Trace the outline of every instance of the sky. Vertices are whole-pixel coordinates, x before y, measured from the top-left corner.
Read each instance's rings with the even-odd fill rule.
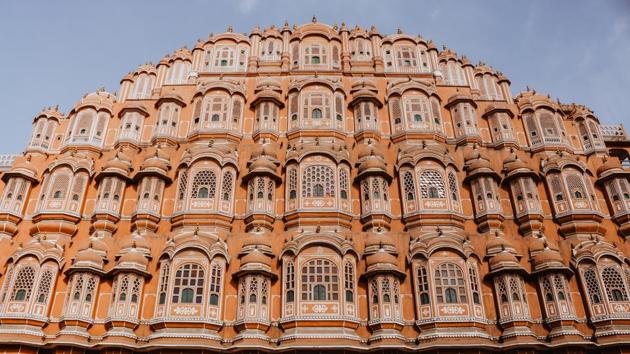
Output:
[[[148,62],[156,63],[164,56],[185,45],[192,49],[198,38],[206,38],[208,34],[225,32],[228,25],[232,25],[235,32],[247,33],[256,26],[282,25],[286,19],[291,25],[309,22],[314,14],[319,22],[368,28],[374,24],[381,33],[393,33],[399,28],[408,33],[421,35],[466,56],[474,62],[482,61],[503,72],[511,81],[514,96],[528,86],[567,103],[575,102],[589,106],[603,123],[625,123],[626,129],[630,129],[630,111],[626,105],[630,100],[630,0],[558,0],[506,1],[502,0],[454,1],[450,0],[434,1],[373,0],[357,1],[240,0],[210,1],[113,0],[103,1],[60,0],[54,1],[0,0],[0,144],[0,153],[21,153],[26,147],[31,131],[33,118],[43,107],[58,105],[65,114],[86,93],[104,87],[111,92],[118,91],[120,79],[139,65]]]

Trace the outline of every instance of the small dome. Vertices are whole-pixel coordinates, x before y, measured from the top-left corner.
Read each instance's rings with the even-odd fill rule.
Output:
[[[121,250],[137,248],[138,249],[150,251],[151,247],[149,242],[146,238],[141,235],[137,233],[133,233],[130,237],[126,237],[121,241],[120,246]]]
[[[382,171],[386,172],[387,168],[385,163],[382,159],[374,158],[369,158],[364,161],[359,165],[358,169],[358,173],[361,174],[368,171]]]
[[[604,158],[604,162],[597,170],[597,175],[600,177],[605,173],[612,170],[621,170],[622,168],[618,158],[614,157],[606,157]]]
[[[128,156],[121,151],[118,151],[114,157],[113,157],[105,163],[102,169],[102,172],[108,172],[112,173],[121,174],[122,176],[127,177],[131,171],[132,167],[131,160]]]
[[[560,253],[549,248],[544,249],[544,250],[532,257],[533,259],[533,264],[535,268],[546,266],[560,265],[564,266],[562,257]]]
[[[506,158],[503,162],[504,168],[507,173],[509,173],[516,170],[522,169],[526,169],[531,170],[524,161],[519,158],[515,151],[512,151],[511,155]]]
[[[384,154],[378,146],[370,144],[360,144],[356,147],[358,159],[360,160],[364,158],[371,157],[377,157],[384,158]]]
[[[369,267],[379,264],[382,265],[391,265],[398,268],[398,258],[382,249],[380,251],[366,257],[366,266]]]
[[[94,237],[91,237],[90,240],[91,244],[91,248],[97,252],[104,254],[106,254],[108,250],[108,246],[102,239]]]
[[[138,251],[134,250],[127,252],[121,256],[118,260],[118,264],[133,264],[146,268],[148,264],[148,260],[144,254]]]
[[[74,257],[74,262],[73,267],[80,267],[84,266],[91,267],[95,267],[102,270],[104,264],[103,257],[101,254],[92,248],[91,244],[90,247],[78,252],[75,258]]]
[[[262,156],[266,156],[271,158],[273,159],[277,159],[278,155],[279,149],[276,143],[267,143],[260,145],[256,146],[252,152],[251,157],[251,159],[256,159]]]
[[[494,255],[490,258],[489,263],[491,269],[496,270],[497,268],[510,267],[519,267],[519,262],[514,254],[506,251]]]
[[[10,171],[6,172],[3,176],[3,180],[7,181],[5,176],[18,175],[25,177],[34,181],[36,181],[37,177],[37,171],[35,167],[31,162],[31,155],[27,155],[25,159],[17,159]]]
[[[241,266],[243,266],[253,264],[261,264],[270,267],[271,265],[271,260],[269,256],[268,256],[256,249],[253,250],[253,251],[246,255],[241,259]]]
[[[489,254],[496,253],[505,250],[514,250],[514,248],[510,242],[505,239],[499,234],[497,233],[495,237],[490,237],[486,244],[486,252]]]
[[[254,247],[258,246],[271,247],[271,242],[269,238],[264,236],[252,234],[245,238],[242,245],[243,248],[251,246]]]
[[[380,233],[372,233],[366,238],[365,245],[366,248],[376,246],[389,246],[395,247],[395,243],[391,236],[386,235],[388,234]]]
[[[275,162],[269,159],[266,155],[262,155],[250,164],[249,168],[249,172],[269,172],[274,173],[276,172],[276,168],[277,166]]]
[[[167,175],[168,170],[170,170],[170,158],[167,152],[162,149],[158,148],[152,154],[148,155],[142,163],[140,171],[143,172],[153,171],[163,175]]]

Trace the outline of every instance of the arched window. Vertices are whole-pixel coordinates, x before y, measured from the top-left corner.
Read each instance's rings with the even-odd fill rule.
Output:
[[[289,199],[292,200],[296,199],[297,195],[297,173],[296,169],[292,168],[288,170],[288,183],[289,195]]]
[[[425,305],[430,303],[428,273],[425,266],[420,266],[417,270],[417,282],[418,290],[420,298],[420,304]]]
[[[318,119],[322,118],[322,113],[321,109],[317,108],[316,108],[312,110],[311,117],[314,119]]]
[[[620,272],[616,266],[609,266],[604,268],[601,273],[602,279],[609,301],[628,301],[628,297],[625,284],[622,276]]]
[[[344,268],[344,277],[345,297],[345,301],[350,303],[354,302],[354,266],[351,262],[346,262]]]
[[[233,180],[233,174],[229,171],[224,173],[222,183],[222,200],[227,201],[231,199]]]
[[[218,306],[221,293],[222,281],[222,276],[223,268],[220,264],[214,263],[212,266],[210,276],[210,285],[209,290],[210,294],[209,299],[209,304],[214,306]]]
[[[305,168],[302,178],[302,197],[335,197],[335,188],[334,173],[331,167],[323,165],[312,165]]]
[[[158,304],[163,306],[166,302],[166,299],[168,286],[170,267],[168,261],[164,261],[160,263],[160,276],[159,295]]]
[[[339,301],[339,283],[337,267],[334,263],[326,259],[315,259],[309,261],[302,266],[302,286],[301,299],[304,301]]]
[[[35,279],[35,269],[30,266],[24,266],[17,272],[14,284],[13,283],[12,295],[11,297],[13,301],[29,301],[32,289],[34,284]]]
[[[458,265],[451,263],[441,263],[435,270],[434,275],[436,299],[438,303],[466,303],[466,289],[464,277],[462,270]]]
[[[51,269],[47,269],[42,272],[40,278],[39,285],[37,291],[37,296],[36,301],[41,304],[46,304],[49,297],[52,286],[54,279],[54,273]]]
[[[188,263],[179,267],[176,272],[174,281],[172,301],[174,303],[194,303],[198,304],[202,303],[204,285],[204,270],[200,265],[193,263]]]
[[[405,171],[403,174],[403,181],[405,197],[407,201],[411,201],[415,199],[415,186],[412,173],[409,171]]]
[[[420,175],[420,179],[419,183],[421,191],[421,195],[423,199],[430,198],[445,198],[445,188],[443,179],[440,173],[434,170],[424,170]]]
[[[294,265],[292,261],[288,261],[287,266],[286,264],[285,281],[286,301],[292,303],[294,300],[295,278]]]
[[[347,200],[348,198],[348,173],[346,169],[341,169],[340,172],[340,195],[341,199],[343,199]]]
[[[191,198],[195,199],[198,198],[214,198],[216,189],[216,174],[211,170],[205,169],[197,172],[193,179],[192,185]]]
[[[594,265],[584,271],[583,275],[586,286],[587,292],[592,304],[599,304],[602,302],[602,298],[600,286],[598,280],[597,274]]]

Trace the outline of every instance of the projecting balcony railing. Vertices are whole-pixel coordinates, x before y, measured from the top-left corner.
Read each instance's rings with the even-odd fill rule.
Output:
[[[475,127],[468,127],[460,128],[462,127],[458,128],[457,129],[457,136],[458,138],[467,137],[479,137],[480,135],[478,129]]]
[[[551,145],[555,146],[562,145],[568,145],[568,144],[565,139],[555,136],[551,136],[543,137],[537,136],[535,137],[530,137],[531,139],[531,144],[533,147],[543,145]]]
[[[118,137],[118,141],[138,141],[140,138],[140,133],[137,131],[121,131]]]
[[[100,147],[101,146],[103,141],[101,137],[96,137],[98,136],[93,137],[85,136],[74,136],[70,135],[66,137],[66,145],[92,146]]]
[[[604,142],[613,142],[628,141],[628,137],[622,124],[617,124],[615,125],[601,125],[601,129]]]
[[[8,171],[11,167],[16,158],[21,155],[15,154],[4,154],[0,155],[0,171]]]

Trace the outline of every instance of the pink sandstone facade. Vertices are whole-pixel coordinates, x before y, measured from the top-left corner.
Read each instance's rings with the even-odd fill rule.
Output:
[[[228,31],[199,41],[192,50],[181,48],[155,65],[147,63],[123,78],[117,95],[100,90],[85,95],[67,114],[50,107],[36,116],[27,149],[2,173],[0,207],[0,353],[261,352],[491,352],[505,349],[516,352],[630,352],[630,247],[624,239],[630,235],[630,196],[629,143],[622,126],[603,125],[588,107],[561,103],[531,89],[512,97],[509,79],[484,64],[472,62],[419,36],[326,25],[313,20],[312,24],[255,29],[247,36]]]

